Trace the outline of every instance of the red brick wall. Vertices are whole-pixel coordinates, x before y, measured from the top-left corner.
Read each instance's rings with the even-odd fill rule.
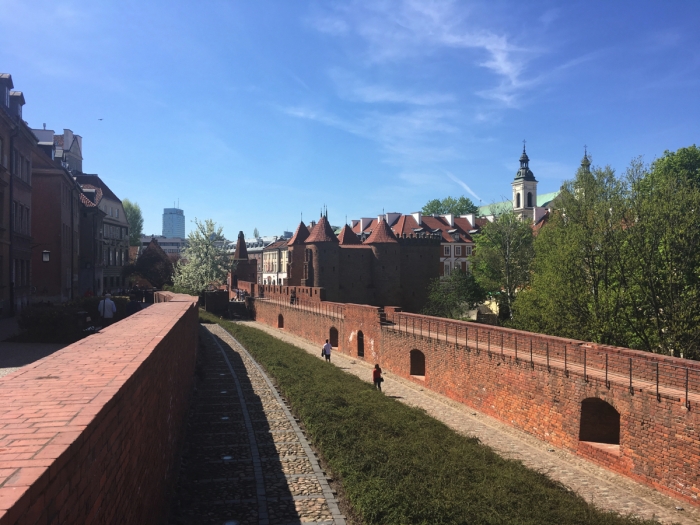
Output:
[[[340,330],[340,351],[357,358],[356,339],[358,329],[363,331],[365,343],[365,360],[379,363],[384,369],[488,414],[554,445],[568,449],[618,472],[697,505],[700,494],[700,380],[700,363],[621,348],[616,348],[479,324],[459,322],[400,312],[396,309],[345,304],[342,309],[342,321],[331,316],[272,302],[255,300],[256,320],[276,327],[279,312],[284,316],[284,329],[320,344],[324,341],[332,325]],[[582,401],[596,397],[612,405],[620,415],[620,445],[616,446],[579,441]],[[411,377],[410,372],[410,351],[415,349],[425,354],[425,377]],[[690,410],[685,407],[686,369],[688,375]],[[384,314],[391,324],[381,327],[379,320]],[[632,363],[633,387],[629,387],[630,358]],[[656,391],[657,363],[659,372],[659,397]],[[605,362],[609,371],[605,382]],[[518,346],[517,361],[513,351]]]
[[[0,524],[51,524],[163,523],[167,514],[168,492],[175,478],[175,466],[188,405],[196,357],[198,315],[195,298],[170,294],[168,303],[156,304],[81,341],[0,380],[0,441]]]

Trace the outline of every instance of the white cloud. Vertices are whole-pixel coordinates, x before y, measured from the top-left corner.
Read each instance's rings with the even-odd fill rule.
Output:
[[[541,51],[516,45],[509,36],[479,25],[469,18],[469,8],[463,4],[452,1],[434,2],[419,0],[375,1],[369,2],[356,1],[314,19],[313,25],[317,30],[329,33],[325,28],[336,25],[344,29],[331,34],[358,37],[365,46],[364,59],[369,64],[378,64],[394,62],[429,56],[443,50],[468,50],[475,53],[467,56],[477,65],[492,72],[497,78],[497,87],[492,90],[481,90],[475,94],[510,107],[517,105],[519,93],[533,84],[522,79],[528,61]]]
[[[328,73],[334,82],[340,96],[348,100],[369,103],[389,103],[428,106],[450,103],[456,100],[454,95],[447,93],[432,92],[432,91],[422,93],[414,90],[398,89],[382,84],[372,84],[364,82],[351,73],[335,68]]]
[[[459,185],[479,202],[481,199],[469,186],[450,172],[446,172],[446,176]]]

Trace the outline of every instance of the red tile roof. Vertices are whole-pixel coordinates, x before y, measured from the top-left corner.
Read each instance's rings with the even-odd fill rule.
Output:
[[[306,244],[324,242],[333,242],[337,243],[338,239],[335,235],[330,225],[326,216],[322,216],[317,224],[306,240]]]
[[[294,245],[303,244],[305,240],[309,237],[309,231],[305,224],[301,221],[296,231],[290,240],[289,239],[288,245]]]
[[[95,189],[95,202],[93,202],[84,194],[80,192],[80,199],[82,204],[86,207],[97,207],[102,199],[103,195],[102,189],[94,186],[90,184],[84,184],[80,186],[85,189]]]
[[[412,215],[402,215],[396,222],[393,226],[392,229],[397,236],[401,236],[405,233],[407,237],[416,233],[414,230],[421,227]]]
[[[353,232],[349,225],[346,224],[341,231],[338,237],[339,243],[342,245],[361,245],[362,243],[357,234]]]
[[[370,236],[365,240],[365,244],[394,243],[398,242],[394,234],[391,229],[385,221],[381,220],[373,230]]]
[[[288,243],[288,239],[283,239],[272,243],[264,248],[263,251],[268,251],[285,247]]]

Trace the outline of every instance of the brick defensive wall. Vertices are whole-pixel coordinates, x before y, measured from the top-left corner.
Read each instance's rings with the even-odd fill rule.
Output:
[[[556,446],[564,448],[617,472],[696,505],[700,492],[700,363],[661,355],[485,325],[405,313],[396,308],[322,302],[300,301],[293,305],[282,293],[250,299],[251,311],[257,321],[289,331],[321,346],[327,337],[342,354],[379,364],[385,370],[479,410]]]
[[[93,335],[0,379],[0,524],[54,524],[163,523],[168,509],[168,492],[176,478],[175,463],[178,457],[195,369],[198,321],[197,297],[157,293],[156,304]]]

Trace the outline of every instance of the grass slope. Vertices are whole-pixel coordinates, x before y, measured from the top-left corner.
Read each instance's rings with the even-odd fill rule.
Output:
[[[202,321],[220,323],[253,355],[273,379],[306,428],[320,452],[342,484],[353,508],[366,524],[593,524],[623,524],[652,522],[626,518],[598,510],[544,475],[525,468],[520,462],[503,459],[476,439],[463,437],[421,410],[409,407],[375,391],[371,385],[263,332],[250,327],[221,320],[202,312]]]

